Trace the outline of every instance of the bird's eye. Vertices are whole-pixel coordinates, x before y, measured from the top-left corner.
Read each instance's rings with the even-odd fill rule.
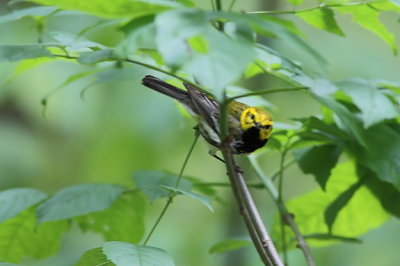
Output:
[[[269,129],[271,128],[271,125],[266,125],[262,128]]]
[[[250,117],[253,121],[255,119],[255,115],[253,114],[251,114]]]

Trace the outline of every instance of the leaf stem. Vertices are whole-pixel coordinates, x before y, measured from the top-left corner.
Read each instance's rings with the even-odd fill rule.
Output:
[[[287,92],[303,90],[307,90],[310,88],[308,87],[300,86],[298,87],[283,88],[273,89],[263,89],[252,92],[247,93],[235,96],[228,98],[228,101],[237,100],[235,99],[246,97],[260,95],[264,95],[274,93],[283,92]]]
[[[143,245],[146,245],[157,227],[164,216],[166,212],[173,200],[176,195],[176,193],[172,191],[169,194],[168,199],[161,212],[143,243]],[[199,137],[199,133],[196,131],[195,139],[194,140],[185,158],[179,173],[175,186],[177,189],[182,178],[184,170],[193,151]]]

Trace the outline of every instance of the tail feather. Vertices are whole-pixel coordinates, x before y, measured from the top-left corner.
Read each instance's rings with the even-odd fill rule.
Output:
[[[143,85],[156,91],[173,98],[177,100],[185,105],[190,105],[190,100],[189,96],[187,92],[174,86],[163,81],[155,77],[150,75],[147,75],[143,78],[142,83]]]

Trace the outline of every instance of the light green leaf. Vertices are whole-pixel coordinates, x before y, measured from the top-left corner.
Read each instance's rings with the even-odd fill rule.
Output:
[[[118,45],[115,50],[115,54],[120,58],[127,58],[132,55],[140,49],[148,50],[156,48],[155,38],[156,34],[156,30],[154,22],[154,16],[146,16],[131,20],[127,25],[126,25],[121,29],[125,32],[126,36]]]
[[[357,79],[352,79],[339,82],[337,84],[346,94],[350,96],[353,102],[361,111],[361,116],[364,124],[364,128],[368,128],[371,126],[383,121],[387,119],[391,119],[395,118],[400,115],[398,111],[394,105],[385,94],[381,92],[378,88],[374,87],[371,83],[365,80]]]
[[[12,218],[21,212],[29,207],[34,205],[47,197],[45,193],[34,189],[28,188],[14,188],[16,189],[11,189],[0,192],[0,223],[11,218]]]
[[[0,61],[17,61],[30,58],[48,57],[52,57],[52,54],[46,49],[39,45],[0,45]]]
[[[84,184],[66,188],[60,191],[38,206],[37,212],[38,218],[40,222],[68,219],[77,216],[87,214],[92,212],[104,210],[113,204],[124,190],[124,188],[120,186],[107,184]]]
[[[302,3],[304,1],[302,0],[287,0],[288,2],[294,5],[298,5]]]
[[[77,10],[97,16],[110,18],[135,17],[139,17],[160,12],[172,8],[179,7],[180,5],[172,1],[152,0],[140,1],[142,0],[115,0],[111,1],[97,0],[86,1],[74,0],[29,0],[30,2],[34,2],[39,4],[55,6],[68,10]]]
[[[360,188],[363,183],[359,181],[351,186],[336,198],[326,209],[324,213],[325,224],[326,223],[327,224],[329,232],[331,232],[334,221],[335,221],[338,214],[346,205],[351,199],[354,195],[356,191]]]
[[[163,250],[155,247],[138,245],[134,245],[129,243],[123,242],[112,241],[104,243],[102,249],[107,258],[117,265],[120,266],[152,266],[156,265],[171,266],[175,265],[171,256]]]
[[[79,63],[84,64],[93,64],[98,63],[103,61],[107,61],[115,58],[114,54],[112,49],[102,49],[104,50],[100,50],[89,52],[81,53],[77,60],[78,60]]]
[[[174,69],[180,68],[193,75],[195,79],[200,80],[204,86],[214,90],[217,98],[222,97],[222,92],[227,85],[238,79],[247,66],[254,58],[255,54],[253,41],[250,28],[244,23],[228,23],[225,34],[219,31],[212,26],[210,21],[220,17],[224,18],[225,13],[209,12],[193,9],[183,9],[170,11],[160,14],[156,17],[157,37],[157,47],[167,65]],[[199,52],[194,49],[188,49],[188,39],[201,35],[204,39],[203,43],[207,43],[207,53]]]
[[[131,193],[123,195],[117,200],[107,209],[99,212],[95,212],[87,215],[75,218],[83,231],[91,231],[99,233],[103,236],[106,241],[124,241],[132,243],[138,243],[144,235],[144,229],[145,200],[137,193]]]
[[[331,33],[336,34],[340,36],[344,36],[344,34],[340,27],[338,25],[335,19],[335,15],[333,11],[331,9],[327,8],[321,8],[310,11],[298,13],[297,15],[309,24],[319,29],[327,31]]]
[[[252,244],[252,242],[248,240],[238,239],[228,239],[215,244],[209,249],[209,253],[212,254],[218,253],[216,254],[224,253],[240,249],[248,246]]]
[[[191,37],[188,39],[188,43],[193,50],[203,54],[206,54],[208,51],[208,46],[207,42],[204,37],[200,36],[202,35],[198,35],[196,36]]]
[[[293,152],[297,162],[303,172],[309,174],[313,174],[318,182],[322,189],[324,189],[332,170],[337,163],[340,155],[342,151],[342,147],[334,144],[323,145],[310,147],[294,150]]]
[[[76,266],[115,266],[115,264],[108,260],[106,256],[103,253],[102,248],[98,247],[100,248],[95,248],[87,251],[81,256],[79,260],[75,265]]]
[[[204,205],[211,211],[213,212],[213,209],[210,203],[211,203],[212,199],[208,197],[195,193],[187,191],[181,189],[177,189],[173,187],[169,186],[160,186],[163,188],[171,192],[177,193],[179,195],[185,195],[191,198],[195,199],[199,201]]]
[[[364,28],[376,34],[383,40],[391,47],[394,54],[397,54],[397,48],[394,35],[389,32],[384,24],[379,20],[380,10],[375,9],[367,5],[360,5],[356,6],[345,6],[337,7],[336,10],[343,13],[348,14],[352,14],[354,21]]]
[[[139,189],[144,192],[151,202],[159,198],[166,197],[170,194],[168,192],[160,186],[175,186],[176,182],[177,182],[178,176],[171,174],[163,172],[157,171],[138,171],[133,173],[133,177],[134,181]],[[178,188],[186,191],[190,191],[192,184],[188,181],[184,179],[181,179]]]
[[[15,21],[21,19],[25,17],[44,16],[46,16],[52,13],[58,9],[54,7],[31,7],[33,8],[29,8],[17,10],[14,11],[9,14],[2,16],[0,16],[0,24]]]
[[[287,201],[287,209],[294,214],[296,222],[302,235],[325,234],[329,232],[328,227],[325,222],[324,215],[324,211],[334,200],[351,186],[359,181],[358,180],[354,164],[350,162],[338,164],[332,172],[332,174],[327,184],[325,192],[320,189],[315,190],[300,197]],[[332,228],[332,234],[339,236],[352,238],[357,237],[381,225],[390,218],[390,215],[382,208],[377,198],[371,193],[369,189],[363,186],[359,188],[345,206],[340,211],[337,216]],[[276,217],[272,232],[272,238],[279,241],[280,237],[280,218]],[[328,241],[323,239],[309,239],[308,243],[314,246],[319,246],[335,243],[332,239]],[[290,229],[286,228],[288,243],[294,243],[290,241],[294,236]]]
[[[51,31],[49,34],[56,42],[65,47],[70,51],[73,52],[86,52],[91,51],[91,49],[104,49],[107,47],[103,45],[96,42],[91,41],[86,38],[85,37],[76,35],[68,32],[56,31]]]
[[[66,221],[50,222],[37,226],[36,221],[35,209],[32,207],[22,212],[13,218],[6,221],[0,225],[0,260],[5,261],[19,263],[21,259],[29,257],[42,258],[47,257],[57,252],[60,247],[61,234],[66,231],[68,226]]]

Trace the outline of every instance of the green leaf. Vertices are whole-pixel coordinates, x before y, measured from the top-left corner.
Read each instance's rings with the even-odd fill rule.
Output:
[[[98,247],[100,248],[95,248],[87,251],[81,256],[79,260],[75,265],[76,266],[103,266],[113,266],[117,265],[108,260],[106,256],[103,253],[102,248]]]
[[[55,6],[68,10],[77,10],[97,16],[106,17],[108,18],[139,17],[157,13],[168,9],[181,6],[178,4],[170,1],[152,0],[144,1],[136,0],[116,0],[112,1],[96,0],[87,1],[73,0],[29,0],[30,2],[34,2],[39,4]]]
[[[66,188],[60,191],[41,204],[40,205],[37,210],[37,214],[40,222],[60,220],[63,219],[68,219],[77,216],[87,214],[92,212],[104,210],[113,204],[124,190],[124,188],[120,186],[107,184],[84,184]]]
[[[140,190],[144,192],[151,202],[159,198],[166,197],[170,194],[167,191],[161,187],[163,186],[175,186],[176,182],[177,182],[178,176],[171,174],[163,172],[157,171],[138,171],[133,173],[133,178],[135,183]],[[184,191],[190,191],[192,184],[188,181],[184,179],[181,179],[178,188]]]
[[[351,136],[357,140],[362,146],[366,147],[366,139],[365,132],[362,127],[360,123],[354,114],[348,110],[345,106],[338,102],[334,99],[328,96],[320,96],[313,94],[314,98],[334,112],[336,114],[335,119],[337,124],[340,129],[346,132]]]
[[[77,220],[80,227],[83,231],[91,231],[99,233],[103,236],[106,241],[124,241],[132,243],[138,243],[144,235],[145,228],[144,227],[145,201],[138,193],[131,193],[123,195],[117,200],[107,209],[99,212],[95,212],[87,215],[74,218]]]
[[[129,243],[113,241],[104,243],[102,249],[107,258],[117,265],[120,266],[152,266],[156,265],[171,266],[175,265],[171,256],[163,250],[155,247],[138,245],[134,245]]]
[[[400,190],[400,133],[396,131],[387,125],[381,124],[370,128],[365,132],[366,136],[366,149],[360,147],[358,148],[354,147],[353,151],[358,161],[364,166],[374,171],[380,180],[393,184],[396,188]]]
[[[68,228],[68,224],[64,221],[52,222],[45,223],[38,226],[36,223],[35,209],[32,207],[22,212],[13,218],[6,221],[0,225],[0,260],[18,263],[24,258],[29,257],[42,258],[47,257],[57,252],[60,247],[61,234]]]
[[[23,18],[26,17],[47,16],[57,10],[57,8],[53,7],[31,7],[33,8],[28,8],[17,10],[14,11],[6,15],[2,16],[0,16],[0,24],[15,21]]]
[[[113,59],[115,59],[115,57],[112,49],[102,49],[104,50],[93,51],[91,52],[81,53],[77,60],[79,63],[84,64],[93,64],[101,62],[106,61]]]
[[[391,47],[394,54],[397,54],[397,48],[394,35],[389,32],[384,24],[379,20],[380,10],[375,9],[367,5],[360,5],[356,6],[345,6],[337,7],[336,10],[343,13],[348,14],[352,14],[354,21],[364,28],[376,34],[383,40]]]
[[[400,191],[391,184],[390,183],[379,180],[374,172],[363,166],[358,165],[358,175],[362,178],[366,180],[366,185],[370,190],[379,200],[382,207],[388,212],[400,218]]]
[[[132,55],[140,49],[144,49],[147,50],[156,48],[155,38],[156,34],[156,30],[154,22],[154,16],[146,16],[132,20],[121,29],[126,33],[126,36],[116,48],[114,53],[120,58],[127,58]]]
[[[331,33],[336,34],[340,36],[344,36],[345,35],[340,28],[337,23],[335,19],[335,15],[333,11],[331,9],[327,8],[318,8],[320,9],[310,10],[312,11],[298,13],[297,15],[309,24],[319,29],[327,31]]]
[[[215,12],[207,12],[195,9],[183,9],[170,11],[159,14],[156,18],[157,38],[156,36],[158,50],[161,54],[166,64],[172,68],[177,69],[181,68],[194,76],[194,78],[201,81],[203,85],[217,92],[215,95],[218,99],[222,94],[222,90],[229,84],[237,80],[245,69],[246,65],[252,61],[255,55],[254,48],[254,43],[248,26],[242,23],[228,23],[225,33],[219,31],[211,25],[210,20],[216,19],[227,14]],[[188,39],[201,35],[204,39],[203,43],[207,43],[207,54],[192,49],[188,49]]]
[[[311,147],[300,149],[293,151],[295,157],[299,166],[303,172],[309,174],[313,174],[318,182],[322,189],[325,189],[326,184],[331,174],[331,170],[334,168],[338,161],[340,155],[342,151],[342,147],[334,144],[324,145]]]
[[[371,126],[383,121],[387,119],[391,119],[395,118],[400,115],[398,111],[394,105],[385,94],[375,87],[369,82],[365,80],[357,79],[352,79],[339,82],[337,84],[346,94],[350,96],[355,105],[361,110],[362,115],[361,115],[365,128],[369,128]]]
[[[327,224],[329,232],[331,232],[334,222],[338,214],[346,205],[354,195],[356,191],[360,188],[363,183],[359,181],[351,186],[336,198],[325,210],[324,215],[325,223]]]
[[[286,43],[290,44],[295,48],[300,48],[308,54],[322,67],[327,67],[327,61],[314,49],[306,42],[298,36],[299,34],[297,29],[287,25],[283,25],[284,23],[278,20],[269,18],[269,16],[263,15],[258,15],[256,16],[250,15],[245,17],[252,28],[255,32],[266,37],[275,37],[280,39]]]
[[[204,37],[200,36],[202,35],[198,35],[196,36],[191,37],[188,39],[188,43],[193,50],[203,54],[206,54],[208,51],[208,46],[207,42]]]
[[[4,222],[4,221],[14,217],[21,212],[29,207],[34,205],[47,197],[45,193],[34,189],[28,188],[14,188],[16,189],[11,189],[0,192],[0,223]]]
[[[329,233],[328,227],[325,222],[324,215],[325,209],[341,195],[345,191],[359,180],[356,171],[354,163],[350,162],[340,163],[334,168],[324,191],[317,189],[302,196],[288,201],[287,206],[288,210],[293,213],[300,231],[304,235],[325,234]],[[381,225],[391,217],[382,207],[379,201],[369,189],[363,186],[358,189],[348,203],[342,208],[337,216],[332,228],[333,235],[344,237],[353,238],[357,237]],[[276,240],[279,245],[280,237],[280,217],[276,217],[272,232],[272,238]],[[309,239],[308,244],[315,246],[320,246],[334,243],[339,240]],[[287,243],[293,243],[291,240],[294,236],[290,228],[286,228]],[[295,244],[292,244],[293,249]]]
[[[52,57],[52,54],[46,49],[39,45],[0,45],[0,61],[17,61],[30,58],[48,57]]]
[[[252,242],[248,240],[236,239],[228,239],[215,244],[209,249],[209,253],[212,254],[218,253],[216,254],[224,253],[240,249],[248,246],[252,244]]]
[[[49,34],[55,41],[63,46],[69,50],[67,51],[76,52],[82,52],[89,51],[92,49],[106,49],[106,46],[103,45],[99,43],[91,41],[86,38],[85,37],[74,34],[68,32],[58,31],[51,31]]]
[[[213,209],[210,203],[211,203],[212,199],[208,197],[195,193],[180,189],[176,189],[175,187],[167,186],[161,186],[161,187],[166,189],[171,192],[177,193],[179,195],[185,195],[189,197],[199,201],[204,205],[211,211],[213,212]]]
[[[4,262],[0,262],[0,266],[23,266],[20,264],[16,264]]]

